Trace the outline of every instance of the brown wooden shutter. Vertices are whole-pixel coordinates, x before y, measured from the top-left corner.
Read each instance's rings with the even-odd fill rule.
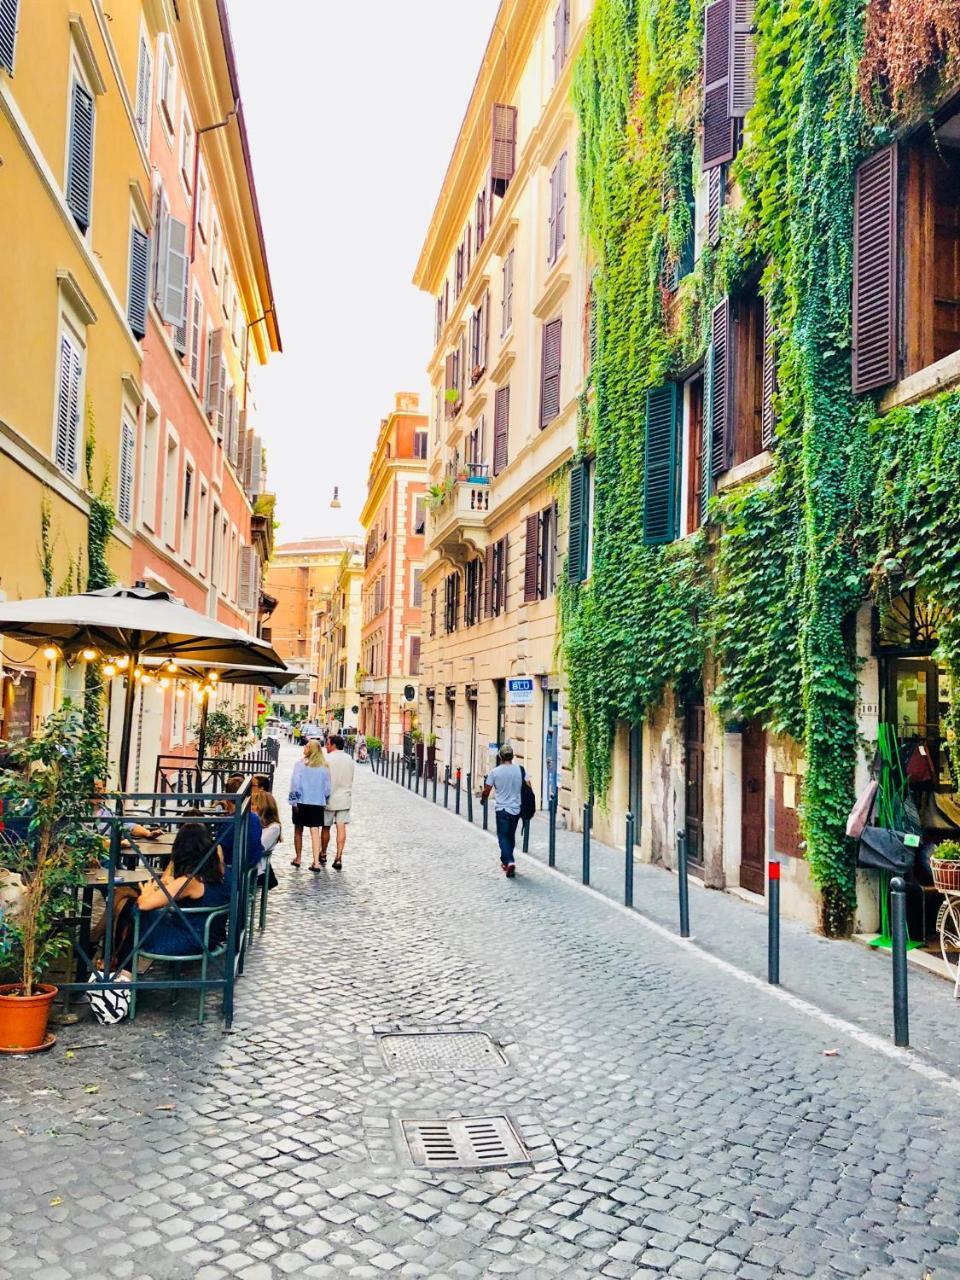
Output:
[[[776,390],[776,352],[771,313],[768,299],[764,298],[763,315],[763,357],[761,426],[762,424],[762,446],[765,450],[773,448],[775,440],[775,424],[774,397]]]
[[[491,615],[492,590],[493,584],[494,546],[490,545],[485,549],[484,558],[484,576],[483,605],[484,617],[488,619]]]
[[[538,597],[539,564],[540,524],[540,513],[535,513],[526,517],[526,532],[524,574],[524,603],[536,601]]]
[[[437,597],[437,589],[431,590],[430,627],[430,635],[435,637],[436,633]]]
[[[490,293],[488,289],[485,293],[481,308],[480,364],[485,370],[488,360],[490,316]]]
[[[754,0],[733,0],[733,7],[730,40],[730,82],[729,115],[734,118],[743,118],[753,105],[755,88],[754,79]]]
[[[558,416],[560,408],[561,337],[562,323],[559,318],[543,326],[541,379],[540,426],[544,428]]]
[[[513,105],[494,103],[492,110],[491,190],[491,192],[502,197],[514,175],[516,162],[516,138],[517,108]]]
[[[722,211],[725,198],[725,169],[723,165],[717,165],[709,170],[708,185],[707,236],[709,245],[716,246],[719,242]]]
[[[731,8],[732,0],[713,0],[705,9],[704,63],[703,148],[702,162],[705,169],[732,159],[735,151],[734,121],[730,114],[730,66],[732,17]]]
[[[509,544],[508,535],[504,535],[500,542],[500,559],[498,605],[498,612],[506,612],[507,604],[508,576],[508,556]]]
[[[732,454],[732,410],[730,390],[730,298],[724,298],[713,310],[711,323],[713,356],[710,401],[711,469],[713,475],[717,476],[729,468]]]
[[[410,643],[410,658],[409,675],[414,676],[419,675],[420,665],[421,639],[419,635],[411,636]]]
[[[510,390],[508,385],[497,389],[495,400],[494,423],[493,474],[497,475],[506,467],[508,460],[509,418]]]
[[[853,388],[856,394],[877,389],[895,381],[896,375],[898,240],[898,147],[894,142],[864,161],[856,172],[854,205],[853,286]]]

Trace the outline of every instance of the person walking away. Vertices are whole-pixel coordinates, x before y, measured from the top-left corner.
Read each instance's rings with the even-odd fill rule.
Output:
[[[291,815],[294,831],[294,857],[290,865],[297,867],[301,866],[303,827],[296,803],[291,802]],[[302,759],[306,759],[307,745],[303,747]]]
[[[331,734],[328,740],[327,757],[331,780],[331,792],[324,816],[322,850],[325,857],[332,829],[335,825],[337,834],[336,855],[333,865],[334,870],[341,870],[348,824],[350,820],[355,765],[352,758],[346,754],[344,738],[339,734]]]
[[[319,872],[326,861],[326,847],[321,848],[321,831],[325,822],[325,809],[331,793],[331,773],[319,742],[311,740],[305,749],[303,759],[296,763],[291,779],[289,797],[290,803],[296,806],[297,820],[302,828],[308,829],[310,833],[312,858],[310,871]],[[298,846],[292,866],[300,866],[300,850]]]
[[[523,781],[523,770],[514,763],[514,752],[511,746],[503,745],[498,757],[499,762],[487,776],[481,795],[482,801],[486,801],[493,791],[495,798],[495,813],[497,837],[500,850],[501,867],[508,878],[514,878],[516,873],[515,858],[516,830],[520,821]]]

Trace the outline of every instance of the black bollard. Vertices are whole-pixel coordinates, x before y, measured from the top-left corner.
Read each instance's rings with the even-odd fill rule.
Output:
[[[584,804],[583,815],[582,867],[582,883],[587,886],[590,882],[590,866],[592,814],[592,800],[593,794],[591,790],[589,800]]]
[[[688,939],[690,935],[689,920],[689,893],[687,863],[687,834],[685,830],[681,830],[677,835],[679,912],[680,918],[680,936]]]
[[[467,800],[467,820],[472,826],[474,821],[473,804],[473,777],[472,773],[467,773],[467,780],[466,792]]]
[[[530,819],[523,819],[522,842],[522,850],[525,854],[529,852],[529,848],[531,821]]]
[[[781,865],[779,861],[773,860],[768,864],[768,984],[779,985],[780,979],[780,920],[779,916],[780,898],[780,879]]]
[[[432,773],[432,800],[435,805],[437,803],[438,771],[436,762],[434,762]]]
[[[459,817],[461,808],[461,770],[458,766],[456,770],[455,781],[455,814]]]
[[[634,846],[635,840],[634,835],[635,819],[632,812],[628,812],[626,816],[625,863],[625,876],[624,899],[625,906],[633,907],[634,877]]]
[[[551,868],[556,866],[556,826],[558,802],[557,794],[555,791],[550,794],[548,813],[548,864]]]
[[[429,761],[425,759],[423,771],[423,798],[427,799],[427,793],[430,774],[430,768]]]
[[[488,799],[482,799],[482,829],[487,832],[488,829]]]
[[[445,765],[444,780],[444,808],[447,809],[448,805],[448,798],[450,779],[450,767]]]
[[[890,883],[890,898],[894,1023],[894,1044],[899,1047],[909,1047],[908,990],[907,957],[906,889],[903,877],[895,876]]]

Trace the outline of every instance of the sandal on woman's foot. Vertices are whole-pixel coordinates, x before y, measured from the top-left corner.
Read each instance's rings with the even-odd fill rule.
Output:
[[[313,872],[318,873],[322,870],[322,867],[318,865],[311,865],[309,869]]]
[[[298,868],[302,865],[299,859],[292,860],[290,866]]]
[[[321,867],[326,866],[327,862],[327,855],[321,855],[319,859],[319,863]]]
[[[333,861],[333,869],[338,870],[338,871],[342,870],[342,861],[339,857]]]

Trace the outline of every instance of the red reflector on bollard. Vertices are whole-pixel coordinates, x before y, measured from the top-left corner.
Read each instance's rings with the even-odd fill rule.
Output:
[[[768,874],[771,881],[779,881],[780,879],[781,864],[776,861],[771,861],[768,865]]]

